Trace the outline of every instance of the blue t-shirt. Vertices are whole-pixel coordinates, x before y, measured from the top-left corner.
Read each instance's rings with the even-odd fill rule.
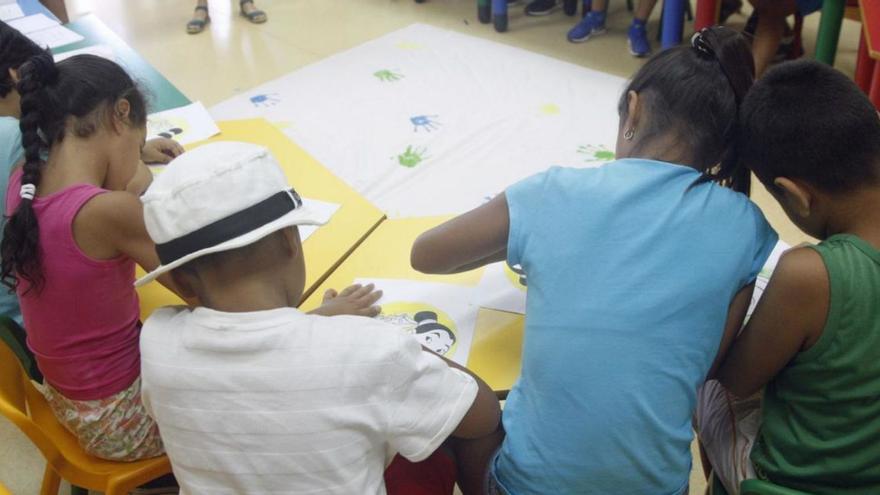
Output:
[[[746,196],[712,183],[693,185],[701,175],[691,167],[640,159],[624,159],[593,169],[553,168],[514,185],[506,192],[510,216],[508,263],[521,265],[529,280],[522,372],[504,408],[503,423],[507,434],[494,466],[498,482],[512,494],[679,494],[687,486],[691,462],[692,419],[698,386],[703,382],[718,351],[730,303],[737,292],[754,281],[778,239],[757,207]]]
[[[23,149],[21,143],[21,136],[18,119],[9,117],[0,117],[0,234],[5,224],[7,214],[5,210],[6,205],[5,201],[10,173],[12,169],[23,157]],[[9,291],[5,286],[0,286],[0,314],[11,317],[22,325],[22,317],[17,296]]]

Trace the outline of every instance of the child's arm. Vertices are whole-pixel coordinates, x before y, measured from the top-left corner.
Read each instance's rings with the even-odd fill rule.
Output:
[[[155,138],[146,142],[141,153],[141,158],[144,163],[151,164],[167,164],[174,158],[185,152],[185,150],[179,143],[172,139],[164,138]]]
[[[476,381],[478,388],[476,396],[470,408],[460,422],[456,429],[452,432],[452,436],[459,438],[472,439],[483,437],[496,431],[500,421],[500,405],[496,394],[480,377],[468,369],[442,356],[437,355],[446,362],[448,366],[462,371],[468,374]],[[423,347],[423,351],[436,355],[428,349]]]
[[[445,274],[456,273],[474,269],[489,263],[506,259],[509,230],[509,215],[506,197],[503,192],[487,203],[422,234],[414,243],[411,254],[411,264],[413,268],[424,273]]]
[[[144,162],[140,162],[133,178],[131,179],[126,187],[126,191],[139,197],[144,194],[153,181],[153,174]]]
[[[828,313],[830,297],[829,278],[822,259],[818,253],[807,247],[789,251],[783,255],[753,315],[740,337],[734,342],[728,355],[719,369],[717,377],[732,393],[740,397],[747,397],[761,389],[799,353],[811,347],[821,336]]]

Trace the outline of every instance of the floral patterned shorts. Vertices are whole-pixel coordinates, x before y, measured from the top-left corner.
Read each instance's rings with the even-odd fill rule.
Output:
[[[139,377],[126,389],[112,396],[103,399],[82,401],[68,399],[48,384],[44,384],[44,394],[56,417],[62,425],[78,438],[80,446],[90,454],[103,459],[115,461],[133,461],[156,457],[165,453],[156,423],[147,413],[140,399],[141,381]]]

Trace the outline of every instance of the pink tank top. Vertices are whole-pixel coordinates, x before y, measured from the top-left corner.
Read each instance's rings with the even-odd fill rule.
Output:
[[[93,259],[80,250],[73,237],[73,220],[83,205],[97,195],[109,191],[81,183],[50,195],[36,198],[33,205],[39,225],[39,239],[45,283],[40,291],[29,291],[27,282],[20,283],[18,290],[28,343],[46,380],[67,398],[75,400],[94,400],[109,397],[129,387],[140,374],[139,331],[139,300],[133,286],[135,271],[135,261],[125,256],[109,260]],[[10,178],[7,196],[7,212],[14,212],[20,202],[19,192],[22,172],[18,169]]]

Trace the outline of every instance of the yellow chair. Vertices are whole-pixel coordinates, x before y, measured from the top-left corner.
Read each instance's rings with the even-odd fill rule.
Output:
[[[0,484],[0,495],[11,495],[11,494],[7,488],[1,483]]]
[[[41,488],[41,495],[57,495],[61,478],[67,480],[73,485],[87,489],[103,492],[107,495],[124,495],[138,486],[171,472],[171,466],[167,456],[129,463],[102,460],[85,453],[79,445],[76,438],[57,421],[43,396],[29,380],[12,350],[4,342],[0,342],[0,412],[21,430],[41,452],[47,461]]]

